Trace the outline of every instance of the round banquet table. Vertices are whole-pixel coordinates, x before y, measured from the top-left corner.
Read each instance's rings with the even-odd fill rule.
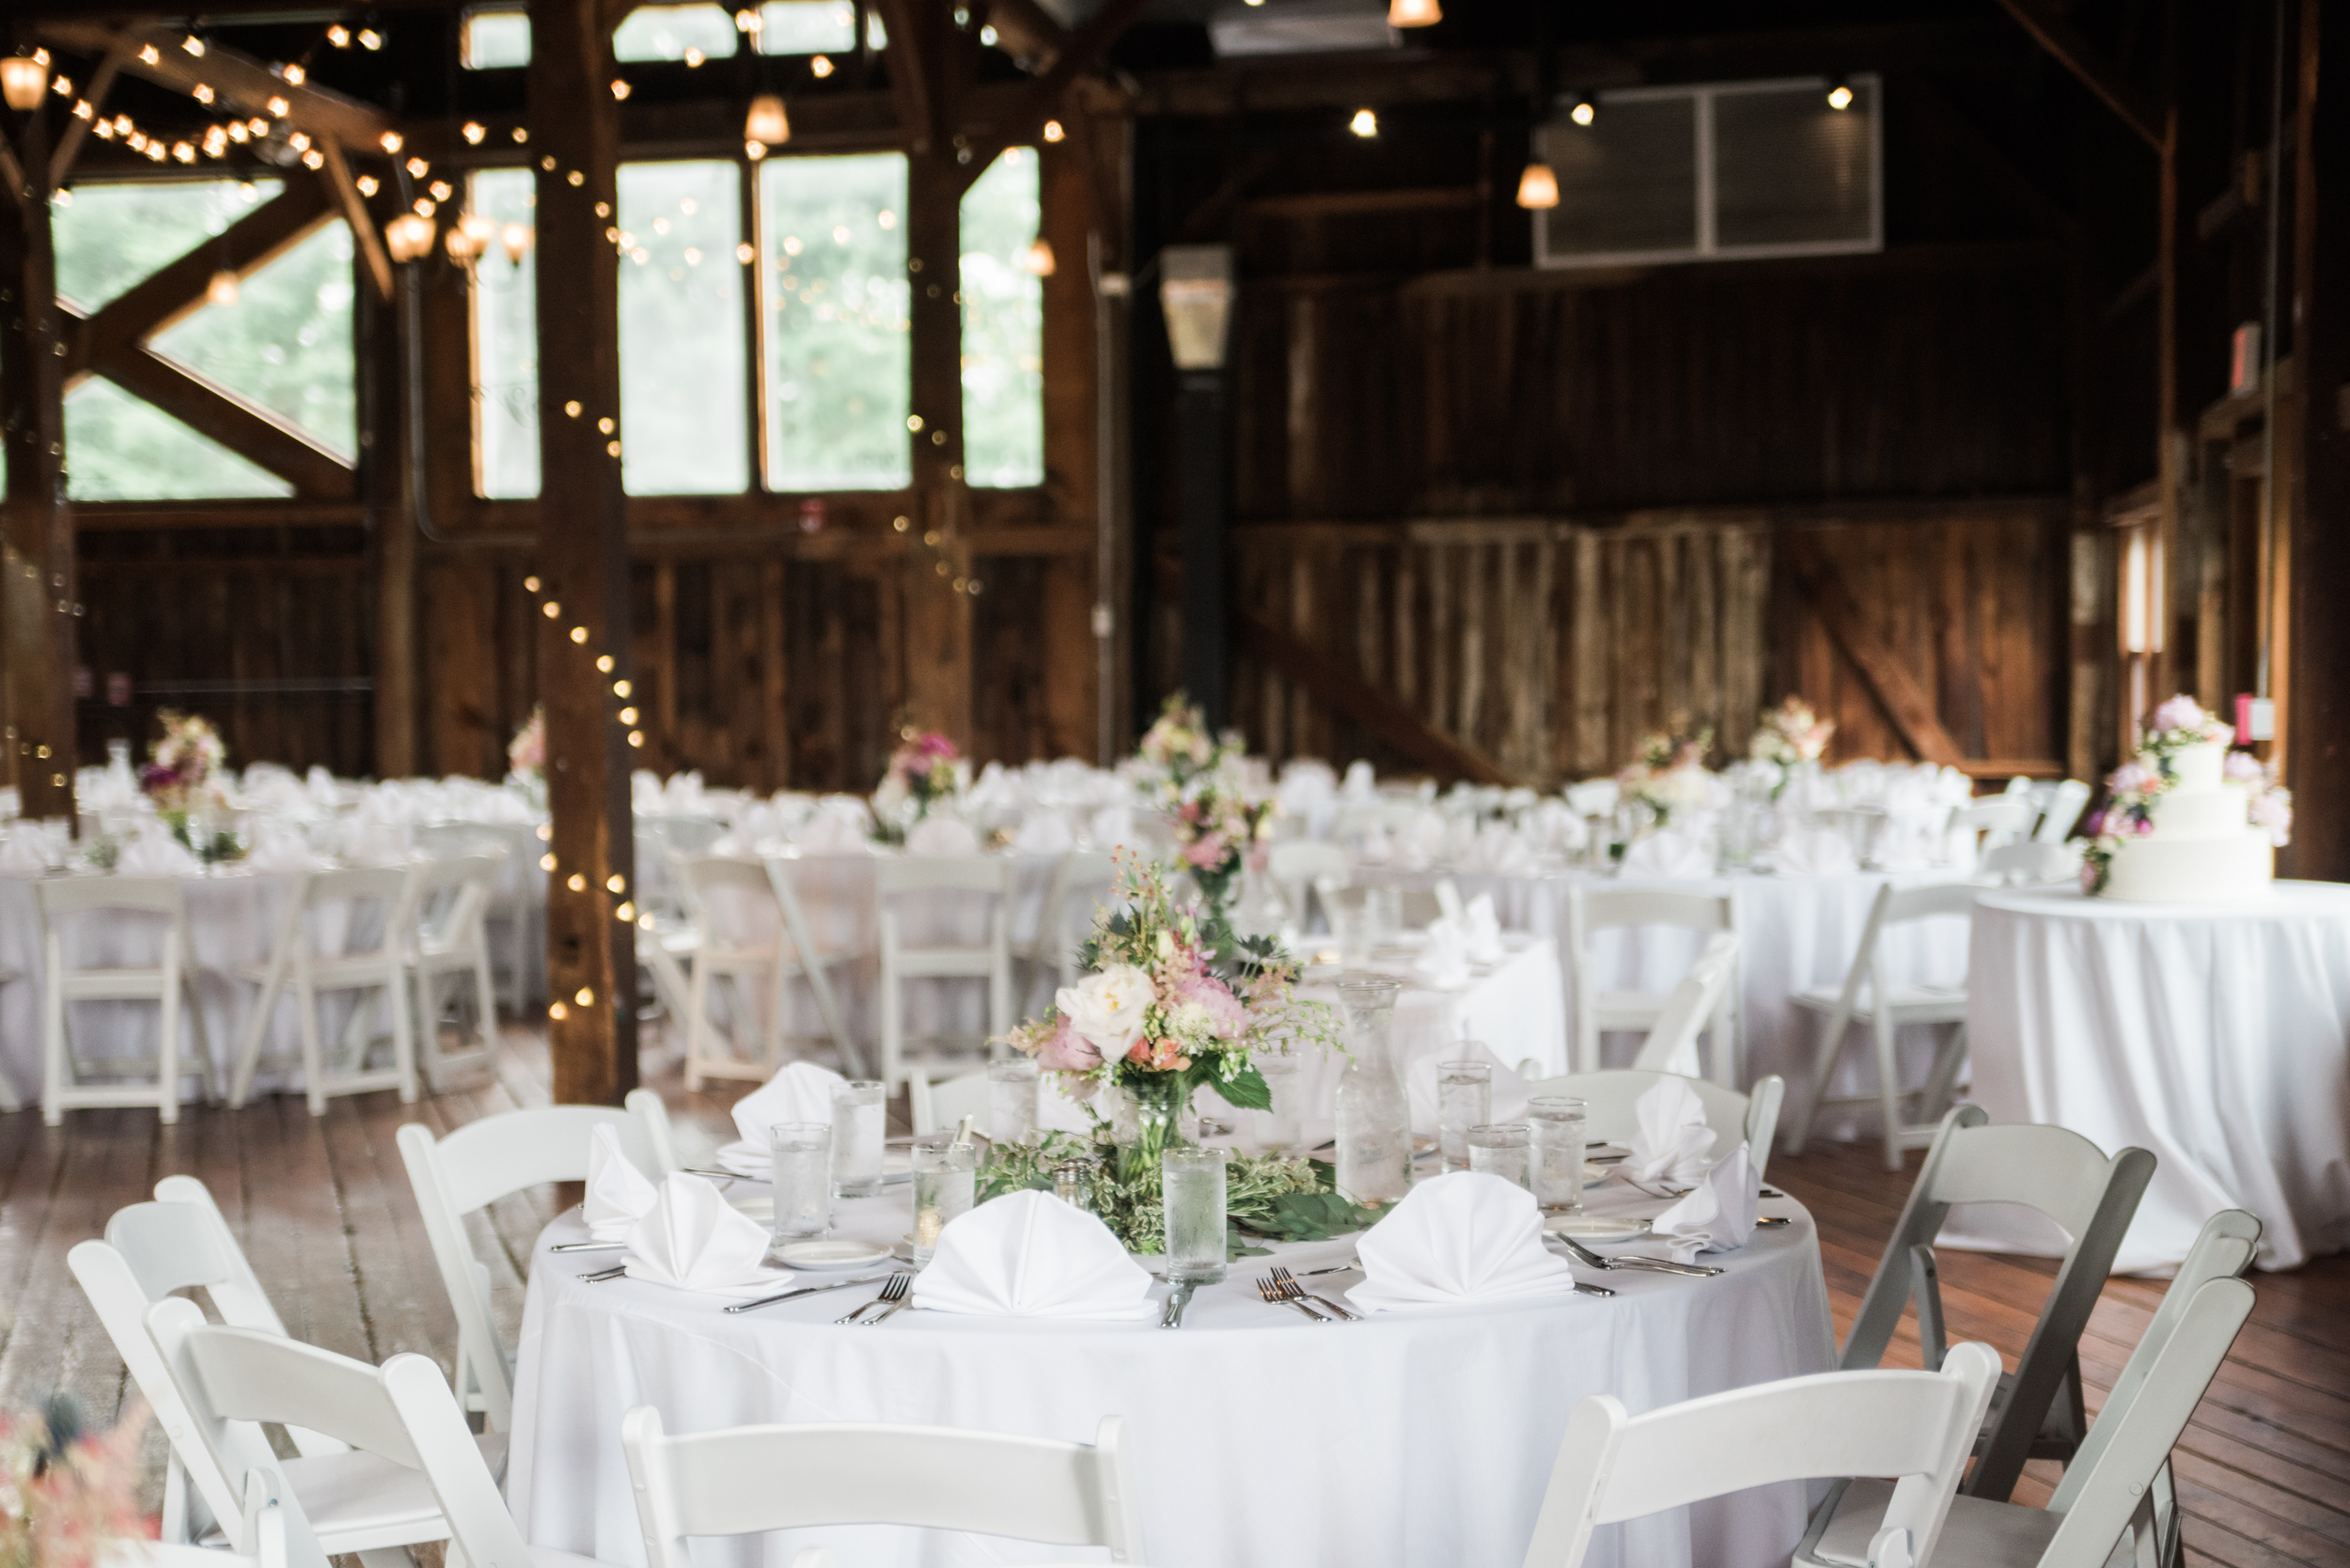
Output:
[[[2208,905],[2130,903],[2066,892],[1986,892],[1974,909],[1968,1030],[1975,1098],[1997,1122],[2051,1122],[2081,1133],[2108,1152],[2133,1144],[2154,1152],[2159,1163],[2115,1266],[2127,1273],[2181,1262],[2203,1220],[2222,1207],[2245,1208],[2264,1221],[2259,1264],[2282,1269],[2350,1247],[2350,886],[2282,882],[2259,901]],[[1985,1209],[1966,1222],[1969,1241],[2031,1251],[2060,1250],[2028,1212]]]
[[[871,1283],[733,1316],[721,1299],[631,1279],[581,1284],[610,1254],[550,1254],[549,1245],[586,1236],[575,1209],[546,1228],[532,1263],[522,1335],[508,1496],[527,1541],[635,1568],[646,1563],[619,1433],[627,1409],[650,1403],[672,1434],[754,1423],[856,1421],[941,1425],[1089,1442],[1103,1416],[1121,1415],[1138,1485],[1144,1560],[1160,1568],[1452,1568],[1459,1563],[1516,1563],[1524,1556],[1572,1406],[1585,1393],[1611,1392],[1637,1413],[1692,1397],[1834,1367],[1834,1346],[1816,1231],[1797,1203],[1769,1199],[1763,1208],[1794,1220],[1712,1261],[1729,1271],[1712,1279],[1611,1271],[1612,1300],[1569,1295],[1319,1325],[1259,1299],[1249,1279],[1277,1262],[1300,1271],[1348,1260],[1355,1238],[1276,1247],[1271,1257],[1237,1259],[1228,1281],[1198,1292],[1178,1332],[1141,1323],[992,1319],[909,1309],[872,1331],[832,1321],[876,1292]],[[1588,1560],[1596,1568],[1781,1565],[1803,1529],[1810,1490],[1800,1483],[1747,1492],[1599,1530]],[[1100,1556],[960,1534],[865,1527],[697,1543],[704,1568],[782,1568],[802,1546],[822,1542],[846,1568],[1101,1560]],[[837,1234],[888,1240],[909,1229],[909,1188],[836,1205]],[[1306,1281],[1331,1295],[1358,1276]]]

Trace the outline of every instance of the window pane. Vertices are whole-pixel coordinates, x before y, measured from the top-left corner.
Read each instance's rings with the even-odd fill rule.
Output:
[[[901,488],[910,483],[908,292],[903,228],[907,169],[901,154],[769,159],[760,169],[768,321],[770,488],[778,491]]]
[[[729,10],[713,4],[639,7],[613,32],[614,57],[620,61],[675,60],[685,58],[690,49],[704,56],[731,56],[736,51],[736,26]]]
[[[61,194],[53,212],[59,295],[86,313],[93,312],[159,269],[222,232],[261,202],[278,195],[283,186],[276,180],[193,180],[127,183],[84,183]]]
[[[1030,255],[1040,225],[1039,159],[1033,149],[1013,148],[1001,154],[966,194],[962,204],[963,384],[966,476],[973,486],[1031,486],[1042,483],[1042,282]]]
[[[526,249],[517,264],[500,245],[492,247],[476,265],[472,290],[477,494],[489,498],[535,498],[540,486],[538,415],[539,385],[533,257]],[[468,177],[472,210],[505,230],[510,225],[535,229],[535,176],[526,169],[480,170]]]
[[[64,399],[69,496],[75,501],[163,500],[291,496],[294,487],[101,377],[92,375]]]
[[[744,265],[737,257],[741,229],[738,165],[729,160],[628,165],[619,169],[619,215],[626,253],[619,278],[620,353],[624,487],[633,494],[742,492],[749,488]]]
[[[519,10],[470,12],[462,24],[461,55],[465,69],[479,70],[527,66],[531,56],[531,35],[528,15]]]
[[[206,306],[149,339],[152,352],[253,405],[299,427],[350,462],[358,457],[352,328],[354,244],[347,224],[336,218],[243,280],[235,304]]]
[[[850,52],[855,47],[854,7],[849,0],[771,0],[761,7],[760,52],[770,55],[793,55]]]

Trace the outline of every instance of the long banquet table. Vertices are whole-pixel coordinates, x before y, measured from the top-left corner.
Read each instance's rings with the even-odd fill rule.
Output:
[[[1012,1320],[906,1310],[873,1331],[834,1325],[871,1284],[732,1316],[721,1300],[633,1279],[581,1284],[608,1257],[551,1254],[550,1245],[586,1236],[575,1210],[547,1227],[533,1259],[523,1325],[508,1495],[527,1541],[635,1568],[646,1562],[619,1432],[627,1409],[650,1403],[672,1434],[764,1422],[871,1421],[953,1426],[1089,1442],[1104,1415],[1125,1419],[1148,1563],[1237,1568],[1395,1568],[1521,1560],[1571,1409],[1585,1393],[1611,1392],[1637,1413],[1691,1397],[1833,1368],[1833,1340],[1816,1231],[1800,1204],[1773,1199],[1763,1208],[1794,1220],[1712,1261],[1728,1271],[1713,1279],[1610,1272],[1611,1300],[1574,1295],[1402,1314],[1324,1327],[1259,1299],[1249,1278],[1278,1262],[1300,1272],[1347,1260],[1355,1239],[1274,1247],[1272,1257],[1237,1259],[1226,1283],[1199,1290],[1179,1332],[1146,1323]],[[1784,1562],[1804,1524],[1808,1489],[1795,1483],[1752,1491],[1600,1530],[1587,1560],[1595,1568],[1756,1568]],[[704,1568],[782,1568],[801,1547],[822,1541],[845,1568],[909,1568],[1099,1558],[985,1537],[864,1527],[696,1544]],[[910,1229],[908,1188],[836,1204],[836,1234],[890,1242]],[[1333,1295],[1358,1275],[1308,1281]]]

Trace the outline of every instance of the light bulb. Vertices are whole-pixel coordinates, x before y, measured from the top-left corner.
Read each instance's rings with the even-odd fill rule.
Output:
[[[43,64],[26,55],[0,59],[0,94],[9,108],[22,112],[29,112],[40,106],[46,81],[46,71]]]
[[[1355,135],[1366,139],[1375,137],[1379,130],[1376,116],[1372,110],[1367,107],[1356,110],[1349,122],[1348,128]]]
[[[1841,78],[1831,83],[1826,98],[1829,106],[1838,112],[1847,111],[1855,101],[1855,95],[1848,84]]]
[[[744,139],[770,148],[789,142],[791,133],[786,107],[780,96],[771,93],[759,95],[751,102],[744,124]]]
[[[1559,204],[1559,196],[1554,172],[1545,162],[1538,161],[1529,162],[1523,171],[1515,200],[1522,209],[1543,210],[1554,208]]]
[[[1596,105],[1589,97],[1578,97],[1574,103],[1569,117],[1575,125],[1588,127],[1593,123],[1596,116]]]
[[[1400,29],[1428,26],[1442,20],[1442,12],[1438,0],[1390,0],[1386,22],[1390,27]]]
[[[212,274],[206,287],[206,300],[209,305],[226,306],[236,305],[240,295],[240,282],[236,272],[224,268]]]
[[[1057,260],[1049,242],[1040,234],[1024,251],[1018,262],[1021,270],[1040,278],[1052,276],[1056,270]]]

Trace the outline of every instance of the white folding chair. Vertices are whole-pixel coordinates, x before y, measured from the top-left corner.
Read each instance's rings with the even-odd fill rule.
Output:
[[[1670,927],[1737,935],[1736,910],[1732,896],[1632,887],[1588,887],[1579,883],[1570,886],[1568,948],[1574,993],[1574,1061],[1579,1072],[1600,1069],[1600,1035],[1612,1030],[1652,1029],[1667,1006],[1668,995],[1604,989],[1590,945],[1592,933],[1606,928]],[[1739,1075],[1739,988],[1734,960],[1707,1027],[1710,1032],[1709,1066],[1714,1082],[1734,1087]]]
[[[486,916],[503,872],[504,850],[429,862],[420,870],[416,900],[418,923],[409,962],[415,990],[420,1060],[429,1087],[440,1092],[446,1072],[473,1066],[494,1067],[497,1047],[497,1016]],[[461,1004],[456,1011],[459,1037],[462,1038],[462,1007],[469,980],[478,1043],[467,1049],[444,1052],[440,1039],[441,1016],[445,996]]]
[[[289,1339],[206,1322],[191,1301],[160,1303],[149,1314],[149,1330],[180,1381],[198,1434],[248,1468],[285,1473],[303,1462],[275,1460],[260,1433],[263,1426],[306,1427],[341,1438],[366,1466],[330,1499],[356,1513],[373,1509],[385,1516],[377,1529],[382,1548],[449,1540],[452,1560],[483,1568],[584,1568],[595,1560],[525,1544],[438,1366],[418,1353],[397,1354],[380,1368]],[[301,1479],[284,1474],[289,1507],[299,1508],[324,1551],[349,1551],[323,1524],[318,1500],[304,1497]]]
[[[446,822],[417,826],[415,836],[416,849],[434,856],[448,857],[497,852],[506,855],[506,864],[484,909],[484,922],[493,957],[494,985],[506,1008],[518,1014],[524,1011],[531,991],[535,959],[542,950],[543,901],[532,897],[528,885],[551,838],[552,828],[545,823]]]
[[[243,1519],[235,1537],[254,1544],[250,1554],[164,1540],[119,1539],[101,1544],[92,1560],[98,1568],[327,1568],[326,1560],[295,1509],[281,1506],[272,1477],[255,1470],[244,1477]],[[304,1544],[297,1551],[289,1538],[298,1535]]]
[[[1885,957],[1884,935],[1892,927],[1942,917],[1966,917],[1982,889],[1961,882],[1899,888],[1888,883],[1880,887],[1841,987],[1811,987],[1794,994],[1793,1004],[1822,1018],[1811,1073],[1800,1090],[1790,1132],[1790,1153],[1802,1153],[1819,1110],[1826,1105],[1876,1105],[1883,1121],[1885,1168],[1898,1172],[1904,1151],[1932,1144],[1965,1062],[1967,999],[1966,987],[1896,983]],[[1878,1082],[1874,1095],[1831,1097],[1826,1092],[1851,1025],[1858,1023],[1872,1029]],[[1904,1025],[1929,1026],[1948,1030],[1924,1084],[1915,1091],[1903,1090],[1896,1051],[1897,1032]],[[1919,1111],[1915,1121],[1904,1117],[1903,1101],[1915,1097]]]
[[[1671,992],[1631,1066],[1637,1070],[1674,1073],[1693,1077],[1700,1075],[1697,1043],[1700,1034],[1716,1018],[1722,997],[1737,972],[1738,937],[1723,931],[1710,937],[1699,961]]]
[[[2076,881],[2080,865],[2076,853],[2060,840],[2035,839],[2003,845],[1984,853],[1978,880],[1992,886],[2033,886]]]
[[[672,862],[680,871],[680,890],[694,919],[696,934],[687,986],[685,1080],[690,1090],[713,1077],[765,1082],[781,1066],[788,982],[797,976],[807,978],[833,1043],[845,1063],[855,1059],[832,988],[825,960],[817,949],[789,878],[774,866],[732,857],[707,856]],[[729,996],[725,1049],[711,1014],[712,991],[723,983]],[[746,914],[755,932],[744,937],[740,922]]]
[[[1058,986],[1073,985],[1080,973],[1077,954],[1090,930],[1089,917],[1083,927],[1073,930],[1072,915],[1077,911],[1083,889],[1110,885],[1116,874],[1115,858],[1105,852],[1072,851],[1058,856],[1048,882],[1032,935],[1011,941],[1011,958],[1050,975]],[[1085,912],[1090,916],[1092,901],[1085,898]]]
[[[1929,1568],[2000,1361],[1987,1344],[1955,1346],[1940,1372],[1824,1372],[1699,1398],[1635,1417],[1613,1395],[1587,1395],[1574,1407],[1526,1558],[1526,1568],[1580,1568],[1595,1527],[1633,1519],[1747,1488],[1856,1473],[1895,1479],[1880,1528],[1865,1544],[1860,1568]]]
[[[1340,841],[1277,840],[1269,848],[1266,871],[1278,890],[1299,933],[1312,929],[1310,900],[1324,883],[1340,887],[1350,884],[1355,867],[1355,853]]]
[[[146,1312],[157,1302],[182,1290],[203,1290],[222,1322],[283,1336],[283,1324],[204,1184],[191,1176],[167,1176],[156,1185],[154,1200],[127,1206],[110,1217],[103,1240],[86,1240],[70,1250],[68,1262],[135,1383],[167,1435],[178,1430],[184,1412],[145,1326]],[[182,1544],[192,1539],[188,1472],[176,1441],[167,1454],[159,1528],[164,1541]],[[299,1452],[306,1457],[340,1452],[345,1445],[306,1430],[289,1434]],[[210,1514],[229,1499],[224,1490],[198,1498]]]
[[[670,1436],[656,1408],[641,1404],[625,1415],[620,1434],[636,1498],[648,1568],[694,1568],[688,1544],[695,1537],[741,1535],[784,1529],[877,1524],[964,1531],[1056,1545],[1106,1547],[1113,1564],[1140,1561],[1141,1531],[1135,1486],[1123,1449],[1121,1418],[1104,1417],[1092,1445],[935,1427],[819,1423],[743,1427]]]
[[[2092,787],[2083,781],[2068,779],[2054,785],[2042,808],[2039,821],[2031,835],[2038,841],[2060,843],[2069,837],[2092,795]]]
[[[2130,1147],[2108,1157],[2087,1138],[2060,1127],[2028,1124],[1990,1126],[1982,1107],[1962,1105],[1944,1118],[1845,1341],[1841,1365],[1849,1370],[1878,1365],[1906,1308],[1915,1300],[1920,1350],[1931,1362],[1943,1341],[1941,1300],[1932,1245],[1953,1203],[2019,1203],[2041,1213],[2062,1230],[2071,1241],[2014,1373],[2003,1377],[1977,1463],[1966,1482],[1968,1495],[2004,1500],[2029,1459],[2070,1460],[2086,1432],[2077,1344],[2156,1163],[2152,1152]]]
[[[1970,868],[1979,863],[1982,853],[2029,836],[2040,814],[2037,803],[2030,797],[2028,792],[1977,799],[1953,810],[1948,830],[1950,841],[1962,866]]]
[[[1009,933],[1011,862],[1000,856],[903,855],[876,861],[880,1057],[879,1079],[893,1089],[907,1076],[908,1042],[903,1026],[903,984],[915,979],[977,979],[986,983],[988,1029],[979,1040],[940,1037],[917,1041],[926,1056],[960,1046],[979,1045],[1008,1033],[1012,1022]],[[908,945],[901,933],[902,911],[898,902],[919,895],[930,899],[939,895],[984,896],[992,902],[986,917],[987,934],[977,945]]]
[[[2183,1555],[2170,1453],[2229,1351],[2253,1304],[2254,1290],[2239,1278],[2255,1258],[2261,1221],[2241,1210],[2223,1210],[2205,1223],[2044,1510],[1967,1495],[1954,1499],[1940,1550],[1943,1568],[2103,1568],[2125,1529],[2134,1532],[2132,1559],[2141,1564],[2177,1565]],[[1821,1506],[1794,1559],[1797,1568],[1856,1568],[1856,1544],[1872,1537],[1886,1504],[1885,1488],[1873,1481],[1855,1481],[1836,1489]]]
[[[642,1088],[629,1092],[623,1108],[596,1105],[551,1105],[481,1118],[438,1139],[421,1123],[405,1123],[396,1137],[460,1332],[455,1384],[466,1409],[483,1411],[489,1430],[503,1433],[510,1423],[514,1358],[497,1329],[492,1305],[490,1270],[474,1250],[465,1218],[518,1190],[547,1184],[586,1180],[591,1128],[607,1123],[616,1126],[624,1154],[655,1181],[678,1168],[666,1108],[657,1093]]]
[[[985,1069],[934,1081],[921,1071],[908,1074],[909,1110],[913,1132],[918,1135],[955,1128],[964,1115],[972,1116],[977,1132],[993,1138],[989,1075]]]
[[[107,876],[46,879],[36,884],[44,960],[42,1114],[47,1125],[59,1125],[68,1108],[154,1106],[164,1125],[178,1121],[182,1076],[194,1072],[208,1102],[219,1093],[197,992],[183,891],[177,879]],[[99,965],[67,968],[60,919],[105,912],[160,917],[164,922],[160,963],[152,965]],[[91,1001],[156,1003],[160,1013],[154,1057],[86,1057],[75,1050],[69,1026],[69,1004]],[[184,1004],[194,1035],[194,1062],[182,1063],[179,1017]],[[84,1082],[85,1073],[102,1075],[107,1082]]]
[[[1658,1071],[1622,1069],[1564,1075],[1530,1082],[1529,1095],[1572,1097],[1586,1101],[1586,1136],[1593,1143],[1627,1143],[1637,1129],[1637,1101],[1664,1077],[1684,1077],[1698,1097],[1716,1139],[1711,1154],[1717,1159],[1743,1142],[1747,1146],[1749,1162],[1758,1179],[1763,1176],[1771,1158],[1784,1082],[1777,1074],[1764,1075],[1745,1094],[1701,1078]]]
[[[232,1076],[229,1104],[238,1109],[246,1104],[280,996],[290,987],[298,1016],[301,1063],[310,1114],[321,1117],[328,1097],[394,1088],[404,1104],[416,1100],[415,1058],[407,963],[423,867],[357,868],[303,873],[287,905],[267,964],[236,965],[230,973],[260,988]],[[349,926],[366,929],[381,919],[374,948],[321,954],[314,949],[312,922],[338,904]],[[330,1068],[318,1027],[321,992],[357,992],[335,1062]],[[392,1060],[380,1068],[367,1066],[374,1044],[369,1004],[380,994],[387,1017]],[[369,906],[381,906],[380,917],[366,913]]]

